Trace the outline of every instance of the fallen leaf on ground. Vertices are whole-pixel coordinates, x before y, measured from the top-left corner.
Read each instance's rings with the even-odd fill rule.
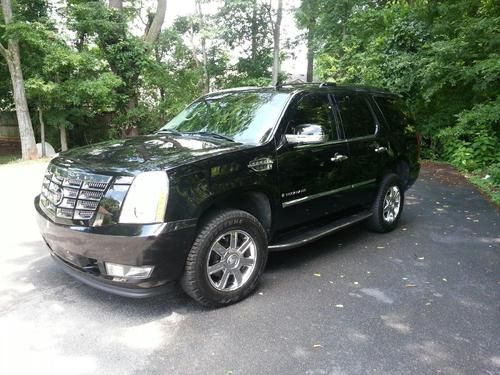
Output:
[[[321,274],[319,273],[314,273],[313,275],[317,277],[321,277]]]

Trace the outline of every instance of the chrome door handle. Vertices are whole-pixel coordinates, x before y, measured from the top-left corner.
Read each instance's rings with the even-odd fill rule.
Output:
[[[348,159],[348,156],[340,154],[335,154],[335,156],[330,159],[333,162],[340,162],[345,160]]]
[[[377,147],[373,150],[377,153],[387,152],[388,148],[387,150],[387,147],[385,147],[379,146],[381,147]]]

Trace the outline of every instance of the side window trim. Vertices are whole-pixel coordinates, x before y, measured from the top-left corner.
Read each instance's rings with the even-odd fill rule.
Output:
[[[334,93],[328,93],[329,103],[330,101],[332,117],[334,121],[337,134],[338,140],[344,140],[346,139],[345,134],[338,111],[338,109]]]
[[[371,95],[363,95],[364,98],[367,103],[373,118],[375,122],[375,131],[373,135],[377,138],[380,134],[382,125],[380,121],[380,117],[378,116],[376,111],[373,105],[377,105],[374,99]]]
[[[344,140],[349,141],[366,140],[370,139],[374,139],[378,137],[380,133],[380,122],[374,111],[374,110],[367,95],[354,92],[350,93],[340,94],[345,96],[350,95],[359,95],[363,100],[367,106],[374,122],[375,130],[373,134],[349,138],[348,139],[347,135],[337,101],[337,96],[341,95],[334,93],[330,94],[333,98],[335,106],[334,110],[339,123],[342,130],[342,135]]]
[[[377,100],[377,98],[384,98],[383,96],[377,95],[372,95],[371,100],[376,104],[374,104],[378,110],[377,112],[379,115],[379,117],[383,120],[385,128],[386,126],[390,131],[390,126],[389,122],[386,117],[386,116],[382,110]]]

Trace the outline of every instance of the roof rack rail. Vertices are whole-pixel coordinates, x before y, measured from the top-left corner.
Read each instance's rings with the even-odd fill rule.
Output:
[[[338,85],[334,82],[300,82],[295,81],[291,82],[278,82],[275,86],[277,89],[286,86],[306,86],[304,85],[316,86],[320,88],[329,87],[335,87]]]

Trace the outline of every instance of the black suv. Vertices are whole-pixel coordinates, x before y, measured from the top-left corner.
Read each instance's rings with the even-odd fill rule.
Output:
[[[178,281],[189,295],[204,305],[221,306],[236,302],[251,293],[265,267],[268,251],[285,250],[297,247],[362,220],[374,231],[387,232],[395,228],[403,210],[404,191],[413,184],[419,174],[418,143],[413,121],[402,109],[399,98],[379,89],[339,86],[324,84],[285,85],[267,88],[241,88],[212,93],[198,99],[153,135],[106,142],[70,150],[52,160],[44,178],[41,194],[35,198],[39,227],[55,261],[78,280],[97,288],[128,297],[146,297],[163,292],[169,282]]]

